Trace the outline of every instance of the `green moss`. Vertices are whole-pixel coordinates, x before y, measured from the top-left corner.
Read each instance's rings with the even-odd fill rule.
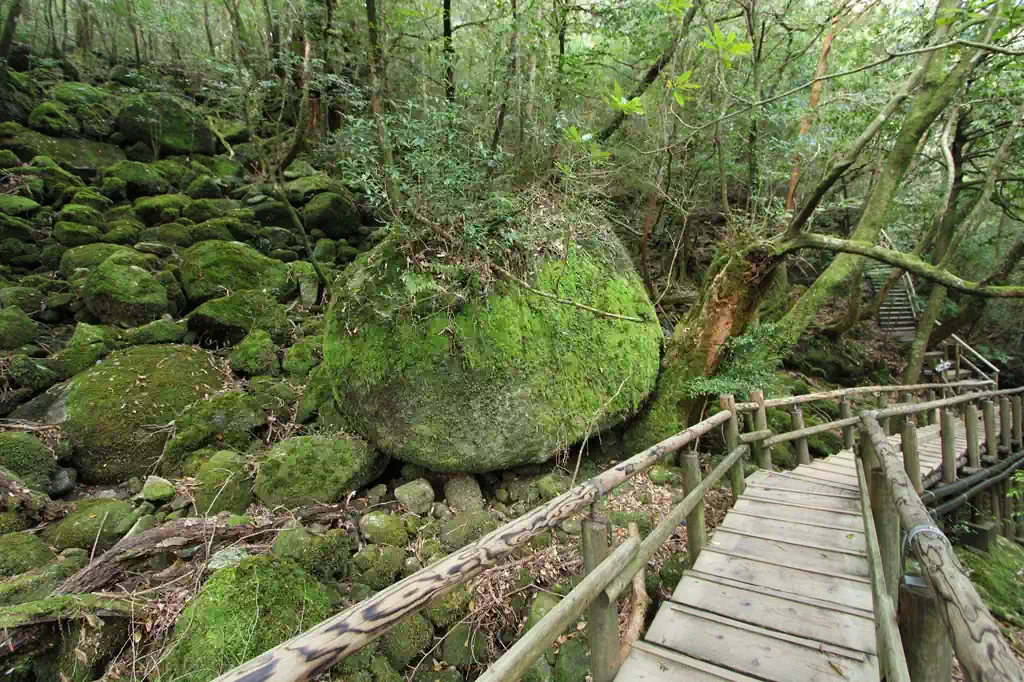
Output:
[[[57,221],[67,221],[85,225],[89,225],[102,229],[105,225],[104,219],[101,213],[93,208],[84,205],[71,203],[66,205],[57,213]]]
[[[221,203],[212,199],[200,198],[188,206],[183,212],[183,216],[188,218],[197,223],[203,223],[203,222],[224,217],[225,210],[221,207]]]
[[[232,345],[240,343],[252,329],[264,329],[274,341],[280,343],[285,341],[289,332],[289,326],[284,307],[264,292],[255,290],[241,290],[230,295],[207,301],[192,312],[188,319],[188,328],[200,335],[207,344],[215,344]]]
[[[435,626],[445,631],[463,618],[467,612],[472,599],[472,591],[466,586],[462,585],[449,593],[438,602],[425,609],[424,613]]]
[[[402,547],[408,544],[409,536],[401,517],[384,512],[377,511],[364,515],[360,520],[359,524],[360,530],[370,543],[378,545],[390,545]]]
[[[29,315],[37,313],[41,310],[44,299],[43,293],[34,287],[23,286],[0,288],[0,307],[4,308],[17,307]]]
[[[122,500],[100,499],[86,499],[76,503],[77,509],[62,520],[47,527],[42,534],[43,539],[61,550],[71,547],[91,549],[95,541],[98,551],[105,551],[114,545],[120,538],[123,533],[118,532],[120,524],[132,518],[134,510],[130,503]]]
[[[352,540],[344,529],[329,530],[325,535],[315,535],[306,530],[297,522],[292,522],[281,531],[274,543],[273,551],[276,556],[292,559],[313,575],[322,580],[333,581],[346,578],[350,571],[352,552]]]
[[[485,511],[474,512],[466,511],[457,514],[452,518],[442,522],[441,540],[451,550],[458,549],[492,531],[498,527],[498,523]]]
[[[276,444],[261,463],[255,486],[256,495],[267,505],[292,507],[306,504],[335,502],[344,498],[345,494],[368,483],[381,473],[388,459],[380,455],[365,442],[355,437],[300,436],[287,439]]]
[[[193,199],[214,199],[222,196],[223,192],[222,188],[215,178],[209,175],[200,175],[190,182],[187,188],[186,193]]]
[[[216,150],[217,142],[215,136],[196,107],[184,100],[167,94],[149,92],[127,98],[117,117],[117,128],[128,143],[139,142],[158,145],[164,154],[185,154],[195,152],[210,154]]]
[[[46,564],[54,559],[54,554],[40,538],[33,534],[22,532],[18,532],[0,536],[0,576],[7,577],[23,573]]]
[[[290,375],[297,378],[304,379],[314,367],[320,364],[322,357],[322,337],[314,336],[305,338],[287,349],[282,364],[283,369]]]
[[[20,164],[20,160],[18,159],[17,155],[10,151],[11,150],[0,150],[0,169],[5,169],[12,168]]]
[[[280,362],[277,355],[277,348],[267,331],[256,329],[249,333],[233,351],[231,355],[231,364],[234,371],[244,376],[275,375],[280,372]]]
[[[289,281],[287,266],[263,255],[251,247],[236,242],[206,241],[197,244],[188,249],[183,256],[181,275],[183,288],[190,301],[201,302],[224,295],[228,292],[250,289],[263,289],[281,300],[295,291],[295,283]]]
[[[83,549],[74,548],[66,550],[47,564],[36,568],[5,581],[0,581],[0,606],[9,606],[43,599],[50,595],[57,586],[86,566],[89,562],[89,551]]]
[[[33,525],[21,514],[11,509],[6,511],[0,511],[0,535],[4,535],[10,533],[23,530]]]
[[[305,228],[309,231],[316,229],[320,230],[331,239],[345,238],[358,233],[361,222],[360,214],[348,192],[337,192],[333,190],[318,194],[311,199],[303,211],[303,217]],[[299,179],[293,183],[309,183],[308,179]]]
[[[18,217],[19,216],[30,217],[36,213],[40,208],[40,204],[29,198],[20,196],[13,194],[2,194],[0,197],[0,213],[10,216]]]
[[[176,473],[187,455],[206,446],[215,444],[242,450],[248,447],[255,431],[266,425],[266,418],[258,398],[239,392],[229,392],[195,403],[177,417],[175,434],[167,446],[163,462],[164,471],[169,474]]]
[[[161,665],[161,678],[181,682],[205,682],[290,638],[326,618],[331,612],[329,595],[322,585],[292,561],[263,556],[243,560],[237,567],[220,569],[211,577],[177,620],[169,654]]]
[[[450,316],[446,310],[407,318],[416,308],[416,296],[436,299],[439,293],[428,276],[407,271],[405,258],[392,242],[384,242],[350,269],[329,313],[324,353],[338,400],[359,430],[388,452],[438,471],[480,472],[549,459],[556,451],[592,432],[614,425],[640,407],[654,383],[658,370],[661,333],[641,282],[631,271],[619,272],[581,249],[571,249],[565,264],[558,260],[541,266],[534,286],[548,292],[559,286],[560,295],[612,313],[648,317],[649,323],[617,321],[531,295],[512,285],[484,299],[472,299]]]
[[[414,657],[428,647],[433,641],[433,629],[429,622],[420,614],[413,614],[397,624],[381,638],[380,649],[395,670],[404,670]]]
[[[54,88],[53,93],[53,98],[64,104],[72,106],[104,103],[111,95],[106,91],[81,82],[65,82],[57,84]]]
[[[124,153],[117,147],[111,144],[74,139],[51,137],[8,122],[0,131],[0,149],[9,149],[24,161],[28,162],[39,156],[44,156],[51,159],[63,169],[89,175],[95,174],[98,170],[112,165],[125,159]]]
[[[96,227],[89,225],[84,225],[72,222],[63,221],[57,223],[53,230],[53,236],[55,240],[63,246],[71,248],[96,243],[102,240],[102,232]]]
[[[18,386],[31,389],[35,393],[42,391],[56,383],[60,380],[59,376],[52,370],[35,359],[22,354],[14,354],[11,359],[9,369],[10,374]]]
[[[165,194],[160,196],[141,198],[135,202],[134,207],[137,216],[148,225],[172,222],[180,216],[182,211],[191,203],[191,199],[185,194]]]
[[[194,493],[196,507],[202,515],[215,515],[223,511],[242,513],[246,511],[251,500],[251,491],[252,483],[247,479],[246,462],[244,458],[230,451],[223,450],[218,452],[201,465],[196,476],[197,486]]]
[[[396,577],[401,573],[406,554],[403,549],[389,545],[366,545],[352,559],[358,580],[374,590],[381,590],[393,583]]]
[[[187,328],[185,322],[178,322],[168,319],[159,319],[142,326],[127,331],[127,340],[130,345],[165,344],[171,344],[180,343],[187,332]]]
[[[987,554],[966,548],[957,548],[957,556],[967,570],[971,579],[985,603],[996,617],[1011,623],[1018,628],[1024,628],[1024,549],[999,536]]]
[[[104,323],[128,327],[136,326],[157,319],[168,310],[169,303],[166,289],[150,272],[140,265],[144,260],[141,255],[115,254],[104,261],[90,273],[83,288],[83,296],[89,311]]]
[[[164,425],[179,417],[186,406],[221,388],[222,378],[212,366],[210,354],[191,347],[167,345],[135,346],[115,353],[94,368],[75,377],[68,393],[65,432],[74,447],[74,465],[85,482],[96,483],[122,481],[133,475],[144,476],[162,452],[167,431],[154,431],[154,426]]]
[[[155,242],[172,245],[186,247],[193,243],[192,228],[175,222],[145,229],[138,234],[138,241],[143,242]]]
[[[108,198],[97,192],[92,189],[77,190],[73,195],[71,205],[83,206],[98,211],[104,211],[110,208],[113,202]],[[83,220],[71,218],[77,222],[87,222]],[[61,212],[68,207],[66,205]]]
[[[58,137],[77,137],[81,131],[81,124],[63,103],[55,101],[43,101],[30,114],[28,121],[30,127],[47,135]]]
[[[17,348],[30,342],[36,337],[37,331],[36,323],[24,312],[16,307],[0,309],[0,350]]]
[[[467,667],[474,664],[486,664],[488,660],[487,651],[487,636],[482,633],[475,633],[468,623],[456,624],[447,635],[442,646],[442,652],[443,660],[452,666],[461,667]]]
[[[60,271],[64,278],[70,280],[75,271],[80,268],[93,269],[112,255],[116,253],[135,253],[132,249],[116,244],[95,243],[68,249],[60,258]]]
[[[112,178],[124,181],[127,192],[127,198],[134,199],[140,197],[164,194],[170,188],[167,178],[152,165],[133,161],[122,161],[105,169],[103,174],[104,182]]]

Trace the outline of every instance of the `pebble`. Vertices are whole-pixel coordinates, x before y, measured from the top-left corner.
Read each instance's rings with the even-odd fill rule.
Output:
[[[63,467],[58,469],[49,482],[48,489],[49,496],[56,498],[65,495],[73,490],[77,482],[77,471],[69,467]]]

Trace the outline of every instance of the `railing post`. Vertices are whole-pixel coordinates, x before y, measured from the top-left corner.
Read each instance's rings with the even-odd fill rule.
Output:
[[[901,582],[898,606],[900,632],[911,680],[926,682],[950,682],[952,678],[952,645],[943,623],[935,597],[925,577],[907,576]]]
[[[924,412],[925,418],[925,425],[932,425],[936,422],[935,415],[935,410],[930,409]],[[932,402],[936,400],[936,393],[933,389],[929,389],[927,393],[927,402]]]
[[[1020,394],[1012,396],[1012,407],[1013,440],[1017,448],[1024,448],[1024,423],[1022,423],[1022,398]]]
[[[619,646],[617,602],[605,604],[600,600],[596,600],[589,606],[588,621],[588,633],[591,651],[591,672],[594,682],[611,682],[617,672]],[[609,531],[607,518],[598,515],[592,510],[588,518],[583,521],[582,530],[584,569],[587,575],[593,572],[609,554]]]
[[[919,460],[916,423],[908,419],[902,423],[901,438],[901,447],[903,455],[904,468],[913,485],[916,492],[920,495],[923,491],[920,465]]]
[[[852,425],[842,427],[844,449],[853,451],[855,444],[854,431],[855,427]],[[840,413],[841,419],[847,419],[853,417],[852,407],[849,400],[845,397],[840,400]]]
[[[973,402],[969,402],[966,406],[964,415],[968,453],[968,467],[975,469],[980,469],[981,465],[980,454],[980,448],[978,422],[978,413],[977,408]]]
[[[759,405],[754,415],[754,430],[763,430],[768,428],[766,410],[762,391],[751,391],[751,400]],[[758,467],[763,470],[772,471],[771,454],[771,448],[765,446],[759,442],[752,443],[754,456]]]
[[[878,402],[878,406],[881,411],[889,407],[889,396],[887,392],[883,392],[879,394]],[[889,418],[886,417],[881,419],[879,423],[886,435],[891,435],[890,422]]]
[[[794,442],[794,446],[796,450],[798,464],[810,464],[811,460],[809,452],[807,438],[805,437],[799,437]],[[802,411],[799,405],[793,405],[791,409],[791,428],[793,431],[802,430],[805,426]]]
[[[1013,541],[1017,536],[1016,527],[1017,523],[1016,518],[1016,498],[1011,494],[1015,486],[1015,482],[1012,475],[1008,480],[999,486],[1002,490],[1005,507],[1005,514],[1003,530],[1004,536]]]
[[[869,498],[873,500],[874,492],[874,480],[872,474],[873,471],[880,466],[873,446],[866,431],[863,427],[859,429],[858,449],[864,465]]]
[[[1000,442],[1001,450],[1008,456],[1012,451],[1011,410],[1010,401],[1007,396],[1001,396],[999,404],[1000,408],[999,422],[1000,424]]]
[[[687,516],[687,543],[689,563],[691,567],[695,564],[700,553],[706,544],[707,540],[705,521],[704,501],[702,499]],[[699,462],[699,457],[696,451],[688,451],[681,456],[684,492],[687,496],[700,485],[701,477]]]
[[[861,431],[862,454],[866,478],[870,481],[869,490],[871,508],[879,549],[880,558],[887,592],[894,606],[897,602],[901,568],[900,539],[900,522],[894,498],[885,480],[880,461],[869,436],[866,431]]]
[[[723,410],[727,410],[732,413],[729,421],[725,423],[727,453],[731,453],[739,444],[739,429],[734,396],[732,394],[720,396],[720,406]],[[744,491],[744,466],[741,456],[730,469],[730,476],[733,504]]]
[[[983,417],[986,448],[986,457],[994,461],[998,461],[998,448],[994,404],[991,399],[986,399],[983,403]]]
[[[954,417],[948,408],[942,408],[940,414],[940,431],[943,474],[943,482],[948,484],[956,481],[957,457],[955,440]]]

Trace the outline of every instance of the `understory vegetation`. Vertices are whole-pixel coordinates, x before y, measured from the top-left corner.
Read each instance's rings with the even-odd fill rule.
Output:
[[[780,397],[858,385],[912,384],[954,378],[938,366],[954,348],[1007,388],[1024,382],[1024,84],[1024,6],[1013,0],[621,0],[390,0],[0,0],[0,678],[18,682],[213,679],[720,409],[719,395]],[[334,682],[460,682],[476,678],[580,581],[580,518],[569,519],[317,678]],[[683,495],[682,470],[672,456],[617,490],[602,503],[620,542],[633,522],[645,536]],[[1019,644],[1021,552],[1001,542],[990,556],[961,555],[983,595]],[[585,682],[591,644],[583,621],[560,636],[522,679],[532,682]],[[669,597],[687,567],[683,525],[646,568],[646,592],[655,603]],[[718,429],[698,443],[705,472],[726,453]],[[808,427],[840,418],[838,403],[822,401],[802,413]],[[838,430],[809,438],[810,455],[824,457],[843,448]],[[721,522],[732,495],[711,489],[706,524]],[[775,446],[775,467],[796,467],[795,445]],[[792,414],[770,408],[768,428],[789,431]]]

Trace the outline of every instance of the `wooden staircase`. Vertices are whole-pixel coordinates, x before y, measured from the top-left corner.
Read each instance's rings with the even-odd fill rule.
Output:
[[[916,312],[913,305],[912,293],[907,284],[905,275],[892,284],[886,297],[879,310],[879,327],[895,339],[906,342],[912,341],[916,332],[917,322]],[[874,262],[865,271],[865,277],[874,296],[881,291],[894,269],[890,265]]]

